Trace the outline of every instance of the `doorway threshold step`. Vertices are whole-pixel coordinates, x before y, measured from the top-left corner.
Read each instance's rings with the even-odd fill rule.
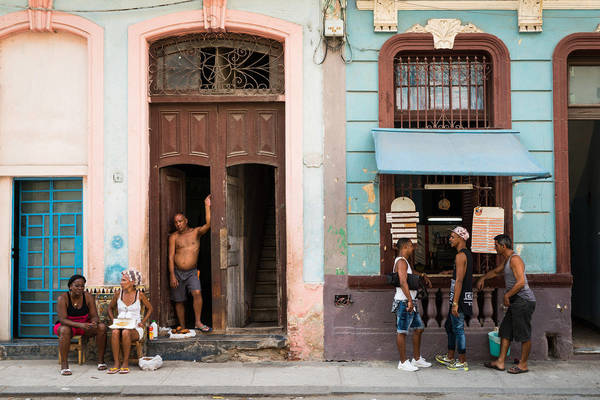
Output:
[[[165,360],[208,361],[219,361],[229,359],[229,357],[239,352],[256,352],[269,349],[278,351],[287,348],[287,337],[283,335],[271,334],[200,334],[194,338],[178,339],[171,339],[164,337],[160,337],[155,340],[147,341],[147,349],[146,353],[151,356],[159,355]]]

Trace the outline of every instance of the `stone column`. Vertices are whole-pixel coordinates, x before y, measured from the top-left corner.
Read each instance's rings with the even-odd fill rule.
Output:
[[[441,327],[444,327],[446,321],[448,316],[449,310],[449,293],[450,289],[448,288],[441,288],[442,297],[441,310],[441,315],[442,319],[441,323]]]
[[[494,289],[489,288],[485,288],[484,291],[483,314],[483,327],[494,327],[495,324],[492,318],[493,314],[492,293]]]
[[[437,313],[436,300],[437,288],[428,288],[428,302],[426,316],[426,326],[429,328],[433,327],[437,327],[437,319],[436,321]]]
[[[481,324],[479,320],[479,313],[478,296],[478,292],[474,290],[473,294],[472,315],[470,320],[469,327],[477,327],[477,328],[481,327]]]

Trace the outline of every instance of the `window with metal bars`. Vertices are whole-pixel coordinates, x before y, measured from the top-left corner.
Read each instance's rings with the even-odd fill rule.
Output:
[[[491,128],[493,123],[491,119],[491,63],[485,54],[454,54],[433,53],[411,54],[399,53],[394,60],[395,104],[395,128],[457,129],[466,128]]]
[[[394,180],[395,197],[408,197],[414,202],[419,213],[420,222],[417,226],[418,230],[418,243],[416,247],[414,264],[418,270],[433,274],[453,268],[455,252],[449,245],[448,238],[450,230],[458,225],[463,226],[472,232],[473,209],[477,206],[497,206],[496,177],[480,176],[412,175],[395,175]],[[474,273],[484,273],[495,267],[495,256],[488,254],[473,254],[474,268]],[[456,185],[471,186],[473,189],[449,190],[427,190],[428,185]]]

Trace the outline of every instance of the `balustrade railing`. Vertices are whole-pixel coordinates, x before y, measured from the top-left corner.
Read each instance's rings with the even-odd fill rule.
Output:
[[[449,288],[432,288],[428,290],[428,299],[422,301],[420,309],[423,320],[428,328],[443,328],[449,313]],[[466,329],[486,328],[493,327],[498,324],[495,320],[494,305],[495,291],[499,289],[491,288],[484,288],[482,291],[473,291],[473,309],[472,316],[466,320]]]

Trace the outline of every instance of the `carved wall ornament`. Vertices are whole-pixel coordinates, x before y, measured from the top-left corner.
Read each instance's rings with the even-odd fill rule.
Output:
[[[227,5],[227,0],[203,0],[204,28],[211,32],[220,32],[225,31],[225,21]]]
[[[52,24],[53,0],[29,0],[27,12],[28,12],[29,24],[30,30],[34,32],[53,32]]]
[[[600,24],[599,24],[596,29],[595,32],[600,32]]]
[[[410,33],[431,33],[433,36],[435,49],[452,49],[454,46],[454,40],[457,34],[462,33],[482,33],[483,31],[472,23],[469,23],[463,26],[461,21],[457,19],[430,19],[425,27],[418,24],[414,25],[405,32]]]
[[[543,20],[542,21],[543,0],[519,0],[518,17],[519,32],[541,32]]]
[[[374,32],[397,32],[398,18],[398,14],[395,0],[374,0],[373,8],[374,20]]]

